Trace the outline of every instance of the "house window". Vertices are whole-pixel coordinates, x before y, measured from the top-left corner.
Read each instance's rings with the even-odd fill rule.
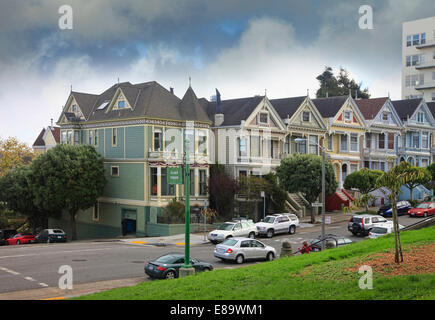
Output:
[[[422,33],[421,36],[421,44],[426,44],[426,33]]]
[[[91,129],[89,132],[89,144],[92,145],[93,143],[93,132]]]
[[[73,137],[73,133],[70,129],[67,133],[67,142],[68,144],[72,144],[73,143],[72,139]]]
[[[250,141],[250,153],[252,157],[261,157],[262,142],[260,137],[258,136],[251,136]],[[287,139],[286,140],[287,142]]]
[[[285,152],[286,154],[290,154],[290,135],[287,135],[285,139]]]
[[[62,143],[63,144],[67,143],[67,133],[66,131],[62,131],[62,141],[61,139]]]
[[[72,112],[76,113],[77,111],[77,106],[76,105],[72,105],[72,110],[71,108]]]
[[[332,151],[333,147],[333,137],[332,135],[328,135],[327,140],[327,149],[328,151]]]
[[[94,205],[93,209],[93,213],[92,217],[93,221],[99,221],[100,219],[99,204],[98,202]]]
[[[366,148],[371,148],[371,135],[370,133],[366,133],[365,138],[366,136]]]
[[[119,128],[112,128],[112,146],[117,146],[118,129]]]
[[[411,56],[406,56],[406,65],[407,67],[411,66]]]
[[[247,177],[247,171],[245,170],[240,170],[239,173],[239,178],[243,177]]]
[[[199,170],[199,195],[203,196],[206,195],[207,195],[207,179],[206,170]]]
[[[246,157],[247,155],[247,142],[245,137],[241,137],[243,138],[237,138],[238,142],[238,149],[239,157]]]
[[[306,154],[307,152],[307,141],[305,140],[300,141],[302,142],[297,142],[296,145],[296,152],[300,154]]]
[[[302,115],[302,120],[305,122],[309,122],[310,120],[310,112],[306,111],[304,111]]]
[[[385,135],[386,134],[383,133],[379,134],[378,147],[378,149],[384,149],[385,147]]]
[[[98,146],[98,130],[95,130],[94,133],[94,145],[97,146]]]
[[[427,148],[425,149],[429,148],[429,136],[428,132],[423,132],[422,135],[422,148]]]
[[[357,152],[359,148],[358,147],[358,135],[356,134],[351,134],[350,137],[350,150],[353,152]]]
[[[153,137],[154,148],[152,149],[155,151],[161,151],[163,148],[163,133],[161,128],[154,128]]]
[[[390,133],[388,135],[388,149],[393,150],[394,150],[394,143],[395,137],[394,139],[394,134]]]
[[[150,194],[154,196],[157,196],[158,192],[158,183],[157,181],[158,177],[157,172],[157,168],[155,167],[151,167],[150,170]]]
[[[193,154],[195,151],[195,133],[194,129],[186,129],[185,132],[185,137],[186,139],[189,143],[189,153]]]
[[[348,150],[348,135],[346,134],[342,134],[340,137],[340,150],[343,152],[347,152]]]
[[[125,108],[126,104],[125,105],[125,101],[123,97],[124,96],[120,96],[118,100],[118,108],[120,109]]]
[[[111,176],[119,176],[119,166],[111,166]]]
[[[312,154],[318,154],[318,145],[317,147],[318,141],[318,137],[313,135],[310,135],[309,138],[309,153]]]
[[[419,142],[420,138],[419,133],[413,133],[412,136],[412,147],[417,148],[421,147],[420,146]]]
[[[407,35],[406,46],[408,47],[412,45],[412,37],[410,34],[408,37]]]
[[[78,131],[74,131],[74,145],[78,145],[80,140],[80,132]]]
[[[421,167],[426,167],[430,164],[429,163],[428,159],[421,159]]]
[[[259,113],[259,123],[266,124],[268,124],[268,113],[264,112],[260,112],[262,113]]]
[[[417,122],[422,123],[425,121],[424,118],[424,113],[422,112],[418,112],[417,115]]]
[[[358,171],[358,165],[356,164],[351,164],[350,167],[350,173],[352,173]]]
[[[409,157],[408,159],[408,163],[412,165],[413,167],[415,164],[415,162],[413,157]]]
[[[190,171],[190,195],[193,196],[195,195],[195,171],[196,170],[192,169]]]
[[[414,36],[413,34],[413,45],[419,45],[420,40],[420,36],[419,34],[415,34]]]
[[[388,121],[389,119],[389,113],[388,112],[384,112],[382,115],[382,120],[384,121]]]
[[[165,168],[161,168],[161,195],[164,196],[168,196],[175,195],[175,189],[176,185],[172,184],[167,184],[167,168],[163,167]]]
[[[352,112],[350,111],[345,111],[344,114],[344,120],[347,121],[351,121],[352,119]]]
[[[207,132],[203,130],[199,130],[197,131],[198,139],[198,153],[203,155],[207,154]]]
[[[380,170],[385,172],[385,162],[380,162]]]

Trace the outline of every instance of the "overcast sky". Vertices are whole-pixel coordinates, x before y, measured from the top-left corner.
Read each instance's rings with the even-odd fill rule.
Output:
[[[188,77],[192,77],[192,86],[198,97],[210,98],[217,87],[223,99],[251,96],[267,92],[268,97],[275,98],[305,95],[308,89],[313,99],[318,88],[316,77],[327,66],[332,66],[335,72],[342,66],[375,97],[390,96],[394,99],[401,99],[401,35],[403,22],[435,15],[435,0],[380,0],[376,1],[296,0],[269,1],[261,0],[222,0],[216,1],[194,0],[30,0],[26,1],[0,0],[0,137],[14,136],[31,146],[42,128],[50,124],[51,117],[56,122],[72,88],[75,92],[100,93],[118,81],[136,83],[155,80],[167,88],[174,87],[176,96],[182,97],[188,86]],[[361,5],[371,5],[373,9],[374,30],[361,30],[358,23],[360,15],[358,11]],[[58,25],[60,5],[70,5],[73,10],[73,30],[61,30]]]

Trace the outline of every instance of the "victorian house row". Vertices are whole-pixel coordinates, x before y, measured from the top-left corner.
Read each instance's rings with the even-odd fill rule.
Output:
[[[116,236],[120,235],[122,221],[128,221],[128,230],[140,236],[167,235],[183,231],[178,226],[166,224],[161,210],[174,198],[184,200],[184,186],[167,184],[168,167],[182,165],[184,152],[183,137],[188,141],[191,170],[191,203],[193,211],[202,206],[208,197],[207,188],[210,163],[222,163],[233,177],[253,175],[261,176],[275,169],[282,159],[296,153],[320,154],[320,146],[324,147],[333,166],[339,186],[337,193],[341,193],[345,176],[364,167],[386,170],[400,161],[407,161],[419,166],[426,166],[435,160],[434,129],[434,106],[419,99],[392,101],[388,98],[356,100],[349,96],[311,99],[307,96],[277,99],[269,99],[266,95],[235,99],[212,101],[197,98],[191,86],[181,99],[155,82],[136,84],[125,82],[113,86],[100,94],[70,93],[57,124],[60,128],[61,143],[92,145],[104,158],[107,182],[103,195],[94,207],[80,213],[78,219],[80,238]],[[56,226],[68,229],[68,219],[56,222]],[[297,207],[298,198],[288,206]],[[345,199],[346,195],[336,195]]]

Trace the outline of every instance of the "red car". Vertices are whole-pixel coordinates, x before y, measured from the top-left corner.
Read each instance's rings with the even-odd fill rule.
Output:
[[[16,234],[14,237],[7,239],[7,243],[10,245],[16,245],[32,243],[35,241],[35,235],[29,234],[24,234],[18,233],[20,234]]]
[[[435,214],[435,202],[424,202],[413,208],[408,211],[408,215],[412,217],[415,216],[422,216],[427,217],[427,216]]]

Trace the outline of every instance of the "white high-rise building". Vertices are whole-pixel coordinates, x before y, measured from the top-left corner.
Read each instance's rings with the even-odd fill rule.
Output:
[[[423,97],[427,103],[435,100],[435,17],[428,18],[405,22],[403,23],[402,32],[402,99],[417,98]]]

